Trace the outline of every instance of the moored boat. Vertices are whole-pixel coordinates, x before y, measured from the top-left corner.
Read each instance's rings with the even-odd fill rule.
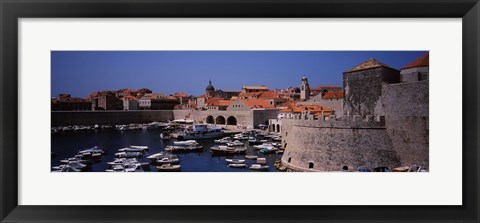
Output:
[[[269,166],[265,165],[257,164],[252,164],[249,168],[252,170],[268,170]]]
[[[164,164],[163,165],[157,166],[157,170],[160,171],[167,172],[171,172],[180,171],[181,166],[180,165]]]
[[[199,152],[203,150],[203,146],[199,145],[196,145],[192,146],[166,146],[165,149],[167,151],[176,153],[181,152]]]
[[[210,149],[213,154],[243,154],[246,152],[246,148],[241,148],[235,147],[237,148],[225,146],[213,146],[215,147],[211,147]]]
[[[224,133],[224,131],[220,128],[212,128],[205,124],[197,124],[193,125],[191,130],[188,130],[179,135],[178,134],[178,138],[187,140],[196,139],[208,139],[222,137]]]
[[[248,159],[256,159],[259,157],[255,155],[245,155],[245,158]]]
[[[238,141],[240,140],[235,140],[235,141],[228,143],[227,142],[227,146],[231,146],[229,147],[236,146],[244,146],[245,144],[245,143]]]
[[[238,164],[245,163],[245,160],[239,159],[225,159],[226,162],[234,164]]]
[[[238,163],[232,163],[227,165],[229,166],[227,167],[238,168],[245,168],[246,166],[246,164],[242,163],[236,164]]]

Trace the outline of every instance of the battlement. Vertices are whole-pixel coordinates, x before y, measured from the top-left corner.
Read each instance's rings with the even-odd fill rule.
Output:
[[[308,126],[313,127],[320,127],[343,128],[385,128],[385,116],[381,116],[367,115],[363,117],[359,115],[347,116],[338,116],[334,115],[326,116],[320,116],[309,114],[289,114],[285,118],[284,122],[294,125]]]

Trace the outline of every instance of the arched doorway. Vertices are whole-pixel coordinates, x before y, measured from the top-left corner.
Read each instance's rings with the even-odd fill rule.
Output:
[[[276,132],[275,128],[275,124],[273,124],[272,127],[272,132]]]
[[[227,119],[227,125],[237,125],[237,119],[233,116],[229,116]]]
[[[280,130],[280,126],[281,125],[277,124],[277,128],[276,128],[278,133],[279,131],[280,133],[281,128]]]
[[[216,123],[214,124],[225,124],[225,118],[222,116],[218,116],[216,119]]]
[[[213,116],[209,115],[208,117],[207,115],[206,122],[206,123],[213,124],[214,124],[214,120]]]

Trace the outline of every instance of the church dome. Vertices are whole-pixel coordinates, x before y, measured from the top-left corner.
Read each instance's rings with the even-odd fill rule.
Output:
[[[211,81],[210,79],[209,84],[206,88],[207,91],[214,91],[215,90],[212,84],[211,85]]]

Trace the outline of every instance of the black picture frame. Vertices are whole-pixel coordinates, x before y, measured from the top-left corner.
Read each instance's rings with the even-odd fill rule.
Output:
[[[1,85],[0,92],[1,107],[0,120],[0,216],[1,222],[181,222],[363,222],[479,222],[479,217],[479,147],[478,140],[479,114],[478,105],[479,97],[480,6],[477,0],[369,0],[365,1],[349,0],[222,0],[145,0],[141,1],[129,0],[110,1],[106,0],[0,0],[1,23],[0,28],[1,43],[0,64],[1,70],[0,81]],[[17,72],[18,56],[18,18],[73,18],[75,17],[96,18],[166,17],[200,17],[223,18],[231,17],[286,18],[304,17],[365,18],[462,18],[463,52],[462,76],[463,120],[463,206],[265,206],[261,207],[255,206],[19,206],[17,197],[18,191],[18,157],[17,153],[18,141],[18,106],[17,102],[18,80]]]

